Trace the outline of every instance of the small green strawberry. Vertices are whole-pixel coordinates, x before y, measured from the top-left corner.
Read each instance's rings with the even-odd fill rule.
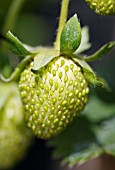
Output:
[[[24,113],[18,90],[17,85],[13,83],[9,84],[4,84],[0,83],[0,169],[9,169],[16,165],[24,156],[25,155],[27,150],[30,145],[32,137],[32,135],[30,131],[26,126],[24,117]]]
[[[28,122],[28,126],[31,127],[35,134],[36,135],[41,138],[49,138],[52,136],[56,135],[66,127],[73,119],[82,110],[87,102],[87,99],[89,91],[88,84],[83,74],[81,67],[77,64],[74,63],[71,59],[62,56],[55,58],[45,66],[40,69],[38,73],[39,74],[35,74],[31,71],[32,65],[33,67],[33,62],[22,72],[19,84],[19,87],[21,96],[26,112],[26,118]]]
[[[103,78],[97,77],[92,68],[88,65],[86,61],[91,61],[102,58],[104,56],[115,46],[115,42],[110,42],[106,44],[94,54],[90,56],[84,57],[79,54],[79,50],[83,52],[85,48],[89,48],[89,45],[87,41],[88,36],[82,37],[81,29],[79,21],[76,14],[68,20],[65,24],[61,32],[59,32],[55,47],[51,48],[47,48],[43,47],[33,48],[26,46],[21,42],[10,32],[7,33],[7,39],[9,43],[11,50],[20,56],[21,61],[18,66],[12,74],[10,78],[6,79],[1,75],[1,80],[7,82],[16,80],[20,77],[19,84],[19,88],[21,97],[25,110],[25,114],[28,125],[33,131],[35,135],[41,138],[46,139],[56,135],[66,128],[67,125],[83,110],[88,98],[89,88],[89,82],[96,86],[104,86],[108,87]],[[78,48],[78,53],[76,52]]]
[[[106,15],[114,15],[115,13],[115,0],[87,0],[85,1],[89,4],[90,8],[94,10],[97,14]]]

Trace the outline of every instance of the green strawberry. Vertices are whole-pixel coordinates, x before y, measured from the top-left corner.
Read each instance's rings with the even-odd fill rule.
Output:
[[[84,107],[87,101],[89,90],[88,84],[82,72],[82,68],[78,65],[71,59],[61,56],[55,58],[46,65],[39,70],[35,75],[31,70],[32,66],[33,66],[33,62],[22,72],[19,83],[19,87],[21,96],[24,106],[26,113],[26,119],[28,123],[28,126],[32,128],[34,134],[41,138],[46,139],[56,135],[64,129],[79,113]]]
[[[115,0],[86,0],[86,1],[89,5],[91,9],[92,9],[97,13],[103,15],[111,15],[115,14]]]
[[[4,84],[0,83],[0,169],[9,169],[11,168],[19,162],[24,156],[30,144],[32,139],[32,135],[30,131],[26,126],[24,118],[23,109],[21,101],[19,95],[17,85],[12,83],[13,84]]]

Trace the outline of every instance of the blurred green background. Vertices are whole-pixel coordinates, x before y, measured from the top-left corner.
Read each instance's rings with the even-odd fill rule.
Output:
[[[23,42],[32,46],[37,46],[41,45],[46,46],[52,46],[55,40],[56,35],[56,31],[58,24],[58,19],[60,10],[60,6],[61,0],[25,0],[20,11],[15,23],[11,29],[12,32]],[[91,11],[87,5],[84,0],[71,0],[70,5],[69,11],[68,18],[77,12],[81,25],[81,26],[88,25],[90,32],[90,41],[93,47],[85,53],[87,54],[91,54],[97,50],[101,46],[109,41],[115,40],[115,16],[109,16],[105,17],[98,15]],[[23,161],[14,169],[18,169],[22,170],[25,169],[32,170],[30,169],[41,170],[56,170],[55,163],[50,158],[52,149],[48,149],[45,145],[45,141],[40,140],[36,139],[35,143],[32,149],[28,153],[27,159]],[[109,83],[112,90],[111,92],[107,92],[106,90],[97,88],[93,88],[96,92],[100,98],[108,103],[115,103],[115,48],[110,54],[99,61],[93,62],[92,66],[97,73],[105,78]],[[0,71],[3,71],[6,63],[11,64],[13,69],[17,63],[17,58],[13,57],[13,55],[7,51],[7,47],[3,51],[3,42],[1,39],[0,44],[1,45],[0,52]],[[5,0],[0,2],[0,32],[5,34],[6,30],[4,32],[4,26],[7,16],[9,8],[13,0]],[[59,167],[56,169],[59,170]]]

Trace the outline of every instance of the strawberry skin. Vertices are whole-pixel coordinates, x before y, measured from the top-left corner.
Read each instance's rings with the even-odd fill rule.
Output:
[[[72,60],[61,56],[54,59],[49,63],[45,66],[41,68],[37,74],[35,74],[31,71],[32,65],[33,67],[33,62],[22,72],[21,77],[19,83],[19,87],[21,96],[24,106],[26,113],[26,119],[28,123],[28,126],[32,128],[34,134],[41,138],[46,139],[58,134],[60,132],[69,124],[78,113],[82,110],[87,102],[88,93],[89,91],[88,84],[82,72],[82,70],[80,66],[75,64]]]
[[[93,9],[96,13],[104,15],[111,15],[115,14],[115,0],[86,0],[86,1],[89,5],[91,9]]]

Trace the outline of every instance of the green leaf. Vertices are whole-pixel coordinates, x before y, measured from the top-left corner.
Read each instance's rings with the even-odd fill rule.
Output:
[[[110,42],[106,44],[102,47],[96,52],[90,56],[84,58],[84,60],[88,62],[98,60],[96,59],[100,59],[108,54],[115,46],[115,41],[111,41],[113,42]]]
[[[96,135],[96,137],[100,144],[104,149],[104,152],[107,154],[111,154],[109,155],[115,156],[115,115],[114,113],[114,117],[110,117],[110,119],[106,120],[102,122],[101,122],[100,126],[95,126],[93,130]]]
[[[83,149],[85,150],[79,151],[76,153],[74,153],[64,159],[63,163],[66,163],[71,167],[77,164],[81,165],[87,161],[91,159],[97,158],[98,157],[104,153],[102,148],[99,147],[99,145],[93,142],[89,143],[91,144],[86,144],[87,148]],[[80,145],[79,143],[77,146],[78,149],[78,145]],[[85,145],[84,143],[83,145]]]
[[[81,117],[79,117],[73,121],[71,125],[67,127],[68,128],[64,131],[58,136],[50,141],[48,142],[49,146],[53,146],[54,150],[53,152],[53,156],[56,158],[61,158],[63,163],[65,164],[65,163],[69,165],[69,166],[73,166],[76,164],[82,164],[86,162],[87,160],[97,157],[105,152],[104,151],[99,145],[96,141],[95,133],[92,130],[93,126],[91,122],[84,116]]]
[[[7,40],[7,41],[9,45],[11,51],[16,54],[22,57],[24,57],[28,55],[29,55],[33,54],[25,48],[23,44],[19,39],[18,41],[18,38],[13,35],[9,30],[6,36]]]
[[[34,65],[32,69],[32,70],[34,73],[38,72],[38,70],[42,67],[46,65],[54,58],[59,56],[59,51],[51,49],[47,49],[43,48],[45,49],[41,49],[34,58]]]
[[[81,42],[81,29],[80,24],[78,20],[76,13],[74,16],[69,19],[69,20],[65,25],[62,31],[60,39],[60,50],[62,54],[71,54],[76,51],[79,46]]]
[[[86,162],[88,160],[99,156],[103,154],[110,154],[115,157],[115,104],[105,103],[95,96],[91,96],[89,102],[80,117],[76,118],[72,123],[72,124],[68,126],[66,130],[61,133],[61,134],[54,138],[50,141],[48,143],[49,146],[53,146],[54,149],[53,154],[55,158],[60,158],[62,159],[63,163],[67,163],[69,166],[73,166],[77,164],[82,164]]]
[[[89,101],[84,110],[82,113],[82,115],[83,115],[87,116],[88,120],[90,120],[92,122],[99,122],[103,120],[108,119],[110,117],[111,117],[115,116],[115,104],[113,103],[109,103],[105,102],[97,97],[96,95],[92,95],[89,97]]]
[[[82,68],[83,69],[85,78],[91,83],[95,86],[101,86],[99,85],[104,86],[103,82],[104,83],[102,80],[98,80],[98,77],[97,77],[92,69],[84,60],[76,58],[72,58],[73,60],[79,64]]]
[[[75,54],[79,54],[85,51],[86,50],[88,50],[91,46],[91,44],[89,42],[89,28],[86,26],[84,26],[81,31],[82,31],[82,36],[81,43],[79,47],[75,52]]]

